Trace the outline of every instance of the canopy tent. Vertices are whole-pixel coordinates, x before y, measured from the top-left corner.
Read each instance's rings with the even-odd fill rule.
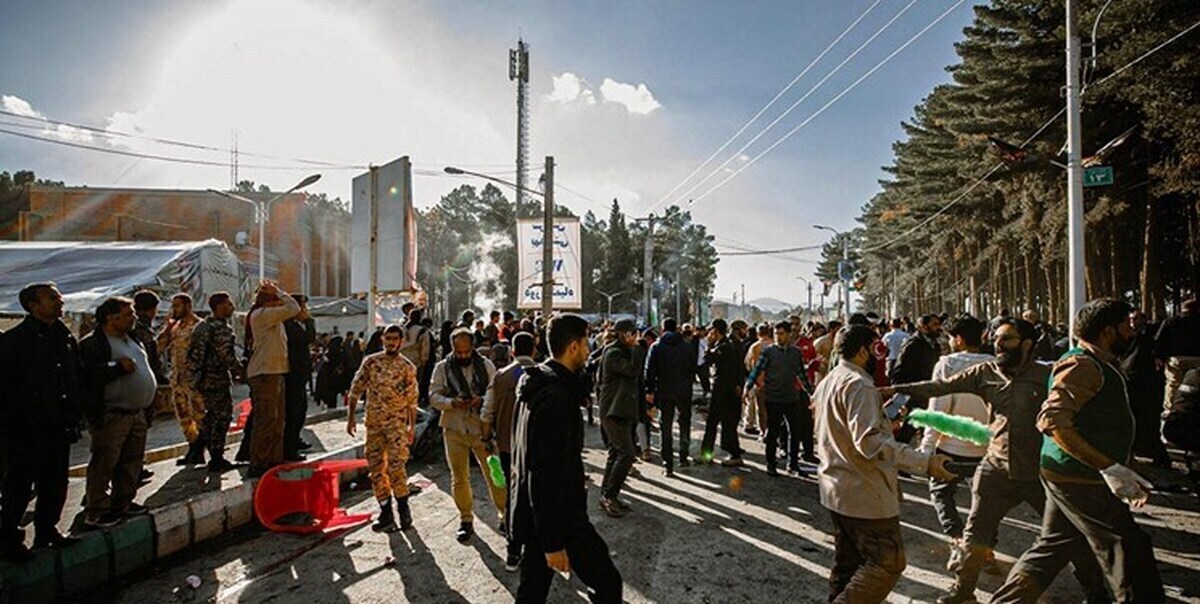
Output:
[[[105,298],[116,295],[130,295],[140,289],[149,289],[163,296],[165,305],[169,305],[169,295],[180,292],[190,293],[199,308],[204,308],[207,295],[219,291],[227,291],[232,295],[238,308],[247,308],[247,277],[241,262],[222,241],[211,239],[205,241],[185,242],[0,242],[0,314],[23,314],[17,295],[24,286],[34,282],[53,281],[64,295],[66,313],[91,313]]]

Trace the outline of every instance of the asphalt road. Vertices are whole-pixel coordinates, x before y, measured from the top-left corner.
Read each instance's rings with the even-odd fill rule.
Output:
[[[625,580],[625,600],[632,602],[825,602],[827,590],[826,576],[834,554],[829,514],[819,505],[815,480],[809,476],[766,477],[761,444],[744,435],[748,464],[740,469],[700,466],[677,470],[677,478],[666,479],[657,464],[637,463],[641,476],[631,478],[624,498],[635,510],[623,519],[609,519],[597,509],[598,489],[604,459],[597,427],[589,427],[585,460],[593,482],[589,495],[590,513]],[[94,601],[137,603],[188,602],[511,602],[519,578],[503,569],[504,545],[478,469],[473,469],[477,537],[464,546],[454,540],[458,514],[449,493],[449,472],[438,454],[410,466],[410,480],[425,487],[412,501],[416,527],[393,535],[376,534],[367,527],[315,536],[275,534],[249,528],[201,545],[94,594]],[[1153,537],[1164,582],[1178,601],[1200,602],[1200,501],[1193,495],[1156,494],[1137,516]],[[949,586],[951,578],[944,568],[948,548],[939,530],[924,481],[904,479],[901,517],[909,565],[890,600],[894,602],[931,602]],[[1002,573],[1030,545],[1040,525],[1040,517],[1023,506],[1004,522],[997,551]],[[1063,573],[1047,593],[1044,602],[1082,601],[1081,592],[1070,573]],[[584,602],[581,582],[556,579],[550,599],[556,602]],[[376,509],[367,485],[361,483],[355,491],[343,491],[343,503],[354,512]],[[1002,583],[1003,576],[984,574],[978,595],[982,600]],[[969,503],[969,492],[961,488],[957,500],[964,516]],[[702,428],[698,417],[693,432],[693,450],[697,447]],[[201,579],[195,590],[185,584],[190,574]]]

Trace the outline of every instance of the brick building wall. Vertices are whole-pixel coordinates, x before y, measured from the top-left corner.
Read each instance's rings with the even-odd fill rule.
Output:
[[[239,256],[249,274],[257,275],[259,261],[258,230],[252,205],[204,191],[186,190],[32,186],[0,212],[0,239],[42,241],[197,241],[211,238],[223,241]],[[320,211],[309,205],[301,192],[278,199],[272,206],[266,226],[266,274],[287,290],[319,296],[345,296],[349,288],[349,215]],[[245,193],[247,198],[267,200],[275,194]]]

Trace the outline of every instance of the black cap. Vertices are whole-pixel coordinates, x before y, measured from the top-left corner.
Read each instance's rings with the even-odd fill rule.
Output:
[[[616,322],[613,329],[617,332],[630,333],[636,333],[637,329],[636,323],[632,320],[627,318],[625,319],[621,319]]]

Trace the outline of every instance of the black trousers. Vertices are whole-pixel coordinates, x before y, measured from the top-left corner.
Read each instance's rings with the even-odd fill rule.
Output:
[[[664,467],[672,470],[674,462],[675,448],[673,423],[677,421],[679,430],[678,456],[680,460],[686,460],[690,454],[690,435],[692,410],[690,397],[674,398],[660,395],[655,402],[660,411],[660,450]]]
[[[929,477],[929,490],[934,509],[944,533],[948,536],[958,538],[963,535],[964,523],[962,518],[958,511],[955,498],[958,485],[964,478],[961,474],[949,481],[943,481],[933,477]],[[981,458],[956,455],[939,450],[938,453],[949,456],[955,462],[966,464],[978,464]]]
[[[898,517],[883,519],[862,519],[848,517],[831,511],[835,532],[835,558],[829,581],[830,586],[829,601],[852,604],[864,604],[882,602],[892,590],[906,567],[906,559]]]
[[[701,456],[706,459],[712,459],[718,426],[720,426],[720,447],[733,457],[741,457],[742,453],[738,438],[737,429],[740,420],[741,404],[740,397],[736,390],[714,390],[707,417],[704,434],[702,439]]]
[[[610,556],[608,546],[589,522],[568,532],[565,548],[569,561],[571,574],[577,576],[588,588],[588,599],[594,603],[622,603],[623,581]],[[521,564],[520,583],[518,587],[515,602],[519,604],[546,603],[555,572],[546,565],[545,547],[534,538],[525,544],[525,555]]]
[[[613,417],[604,417],[602,421],[602,428],[608,435],[608,455],[602,483],[602,494],[609,498],[617,498],[626,480],[634,462],[634,434],[637,424],[631,420]]]
[[[304,425],[307,413],[307,401],[306,385],[309,380],[308,374],[290,373],[285,375],[285,405],[284,452],[285,458],[297,458],[299,454],[300,435]]]
[[[1014,566],[1005,583],[993,596],[992,603],[1021,602],[1035,602],[1070,559],[1072,552],[1081,547],[1088,547],[1096,558],[1106,578],[1115,600],[1121,602],[1164,602],[1165,596],[1149,536],[1136,524],[1127,504],[1118,499],[1105,485],[1056,483],[1042,479],[1047,498],[1041,533],[1030,549],[1025,552]]]
[[[967,547],[961,563],[954,571],[956,575],[956,590],[961,593],[971,593],[975,588],[988,551],[995,547],[1001,522],[1008,513],[1023,502],[1044,515],[1046,504],[1046,491],[1039,480],[1015,480],[1009,477],[1008,472],[986,458],[979,465],[972,479],[972,503],[963,534]],[[1086,545],[1080,544],[1071,549],[1067,555],[1074,568],[1074,574],[1090,601],[1108,601],[1108,590],[1100,567]]]
[[[30,434],[10,434],[8,438],[7,464],[0,508],[0,541],[11,543],[24,541],[19,525],[36,487],[37,495],[34,520],[35,532],[46,535],[55,530],[62,513],[66,499],[68,483],[68,467],[70,444],[64,431],[59,429],[57,434],[46,433]]]
[[[788,451],[787,458],[789,467],[798,466],[799,451],[802,441],[806,455],[813,452],[813,432],[811,412],[805,407],[805,413],[801,413],[801,403],[795,400],[787,401],[776,401],[768,400],[765,405],[768,417],[765,459],[768,470],[776,468],[777,462],[777,450],[781,432],[785,421],[791,437],[788,441]]]
[[[502,468],[506,481],[505,486],[507,495],[506,502],[515,502],[515,496],[513,492],[514,479],[511,469],[511,452],[507,451],[498,451],[497,454],[500,460]],[[506,510],[505,517],[505,522],[508,524],[506,534],[506,552],[509,557],[521,554],[522,546],[513,540],[511,522],[512,515],[510,511]]]

